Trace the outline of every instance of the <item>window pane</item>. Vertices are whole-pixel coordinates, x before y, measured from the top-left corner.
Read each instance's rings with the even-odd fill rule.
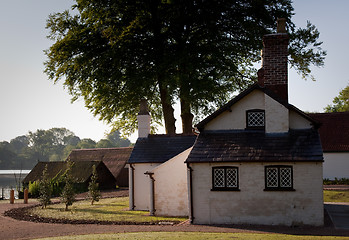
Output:
[[[218,168],[214,169],[214,187],[224,187],[225,184],[224,179],[224,169],[221,169]]]
[[[237,169],[232,168],[228,168],[226,171],[227,178],[226,179],[227,183],[227,187],[238,187],[238,173]]]
[[[266,172],[267,176],[266,175],[267,180],[266,178],[266,183],[267,187],[278,187],[278,168],[267,168]]]
[[[248,126],[251,127],[261,127],[265,126],[264,119],[264,112],[248,112]]]
[[[291,168],[286,167],[282,167],[281,169],[280,167],[280,187],[292,187],[292,181]]]

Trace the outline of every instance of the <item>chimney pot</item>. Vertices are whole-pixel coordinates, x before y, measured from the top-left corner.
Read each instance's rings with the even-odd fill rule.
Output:
[[[147,138],[150,133],[150,130],[151,116],[150,116],[148,107],[147,102],[144,98],[140,102],[140,112],[139,112],[137,117],[138,123],[138,137],[141,138]]]
[[[140,110],[138,114],[139,115],[149,115],[149,111],[147,103],[147,100],[145,99],[141,99],[140,104]]]
[[[286,33],[286,19],[284,18],[278,18],[277,21],[277,33]]]

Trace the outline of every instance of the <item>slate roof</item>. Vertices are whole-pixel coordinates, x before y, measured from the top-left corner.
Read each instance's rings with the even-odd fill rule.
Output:
[[[26,183],[33,182],[37,180],[41,180],[43,170],[47,164],[47,169],[48,177],[51,179],[57,176],[58,177],[64,174],[68,166],[67,162],[58,161],[56,162],[38,162],[28,175],[24,178],[22,182]],[[104,162],[98,161],[84,161],[80,162],[74,162],[72,169],[72,175],[75,180],[80,183],[86,182],[92,174],[92,166],[96,164],[96,168],[100,168],[102,164],[107,172],[108,170],[103,163]]]
[[[318,113],[308,114],[312,117],[322,123],[321,127],[319,128],[319,132],[322,144],[323,150],[325,152],[349,152],[349,112],[337,112],[335,113]]]
[[[266,133],[262,131],[232,130],[212,131],[205,131],[201,132],[186,162],[190,163],[211,162],[257,162],[261,161],[266,162],[278,162],[301,161],[323,161],[323,155],[319,136],[316,130],[292,130],[287,133]]]
[[[72,151],[68,157],[71,161],[102,161],[107,167],[116,179],[124,167],[131,154],[133,147],[122,147],[120,148],[108,148],[86,149],[76,149],[72,150]]]
[[[146,138],[138,138],[130,157],[127,163],[162,163],[177,155],[187,149],[193,146],[195,141],[196,137],[195,135],[176,135],[172,136],[166,135],[150,135]]]
[[[255,90],[259,90],[263,92],[287,108],[296,112],[308,120],[317,128],[320,126],[319,122],[314,119],[313,118],[296,107],[286,102],[274,93],[267,88],[260,86],[257,82],[250,87],[221,107],[213,113],[204,119],[195,126],[200,130],[200,131],[204,129],[205,125],[212,120],[222,113],[226,111],[230,111],[231,106],[233,105],[249,94],[253,91]]]

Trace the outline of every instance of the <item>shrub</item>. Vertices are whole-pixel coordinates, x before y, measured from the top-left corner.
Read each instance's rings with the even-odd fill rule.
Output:
[[[52,188],[51,184],[51,180],[49,179],[47,169],[47,164],[44,169],[42,174],[42,178],[39,182],[39,195],[38,199],[41,204],[42,204],[42,208],[46,208],[47,205],[50,204],[51,200]]]
[[[69,161],[66,163],[68,164],[68,168],[64,175],[64,186],[61,195],[61,199],[62,201],[65,205],[65,211],[68,211],[68,207],[74,203],[75,199],[74,183],[73,178],[71,172],[73,163]]]
[[[94,201],[98,202],[100,198],[101,195],[99,189],[98,190],[99,184],[97,182],[98,177],[95,164],[92,168],[92,172],[91,181],[90,180],[88,188],[89,192],[89,197],[91,200],[91,205],[93,205]]]
[[[327,178],[326,178],[323,180],[323,184],[326,185],[349,185],[349,179],[347,178],[339,178],[341,179],[336,178],[333,180],[331,180]]]
[[[32,197],[38,197],[39,195],[39,182],[37,181],[33,181],[35,182],[29,182],[28,192],[29,192]]]

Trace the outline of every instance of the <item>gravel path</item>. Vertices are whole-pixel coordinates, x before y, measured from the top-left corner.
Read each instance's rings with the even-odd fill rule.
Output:
[[[33,239],[38,238],[59,236],[104,233],[140,232],[157,231],[164,231],[169,232],[173,231],[192,232],[227,232],[268,233],[278,233],[302,235],[320,235],[343,236],[349,236],[349,230],[337,230],[330,226],[318,228],[314,227],[298,227],[294,228],[288,227],[262,226],[219,226],[193,225],[186,222],[178,225],[110,225],[88,224],[67,224],[41,223],[16,220],[12,218],[4,216],[5,211],[14,208],[21,208],[26,206],[35,205],[36,203],[32,200],[26,205],[19,203],[12,204],[6,203],[0,203],[0,239],[4,240],[11,239]],[[104,196],[113,197],[115,193],[110,192],[108,193],[104,193]]]

